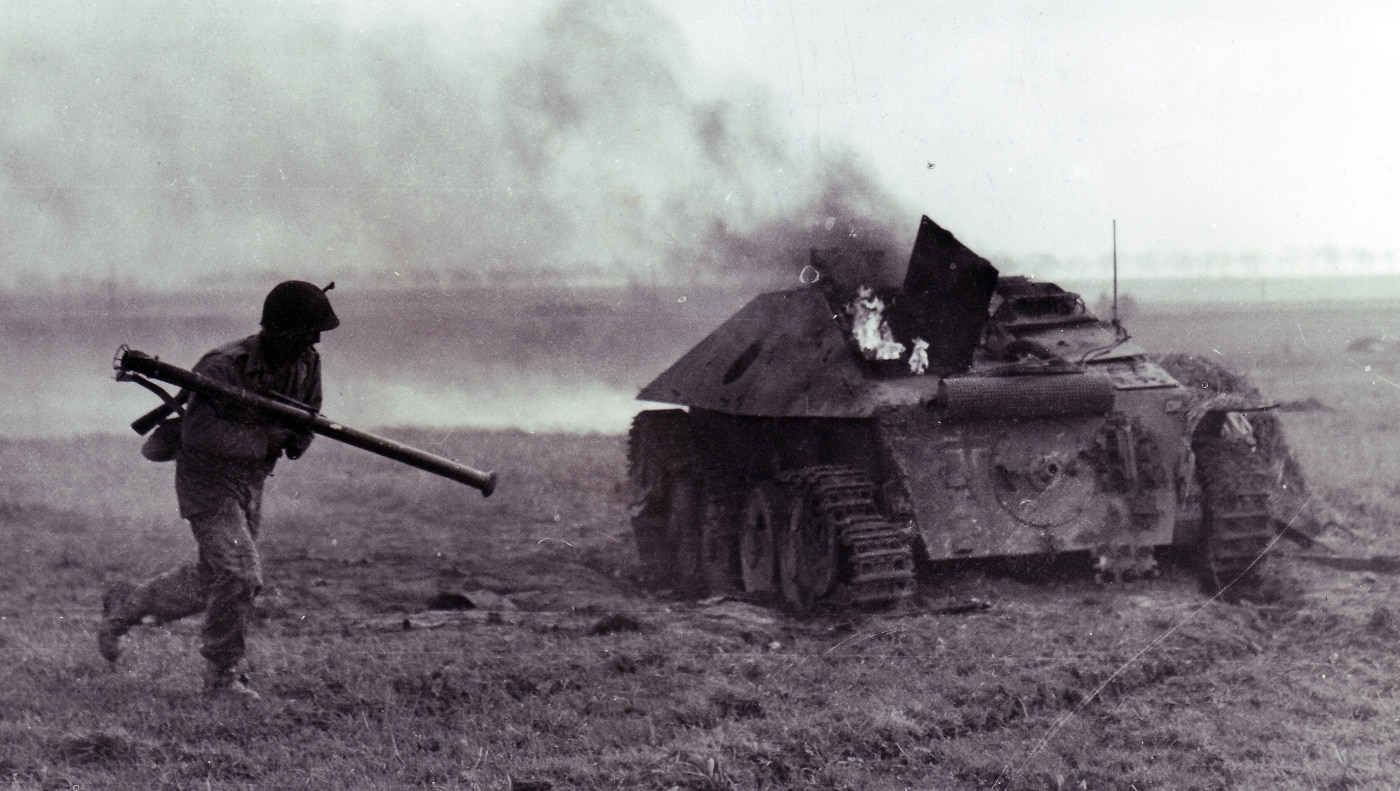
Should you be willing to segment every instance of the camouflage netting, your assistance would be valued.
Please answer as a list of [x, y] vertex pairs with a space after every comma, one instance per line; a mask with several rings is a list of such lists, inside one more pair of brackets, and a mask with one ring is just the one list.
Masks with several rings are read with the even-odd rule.
[[[1249, 417], [1259, 449], [1267, 456], [1276, 485], [1271, 504], [1272, 517], [1277, 526], [1288, 525], [1311, 536], [1319, 536], [1332, 524], [1340, 524], [1341, 520], [1335, 509], [1310, 492], [1302, 469], [1289, 449], [1283, 425], [1276, 410], [1252, 413]], [[1260, 402], [1268, 403], [1247, 376], [1229, 370], [1219, 362], [1200, 355], [1182, 354], [1170, 354], [1154, 357], [1155, 361], [1180, 382], [1197, 393], [1201, 400], [1223, 394], [1235, 394]]]

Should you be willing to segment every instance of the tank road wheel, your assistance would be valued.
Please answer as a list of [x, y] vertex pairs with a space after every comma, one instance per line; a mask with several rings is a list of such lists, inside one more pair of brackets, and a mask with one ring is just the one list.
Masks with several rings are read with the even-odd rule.
[[688, 473], [675, 477], [669, 490], [665, 540], [670, 552], [667, 586], [673, 588], [679, 595], [693, 597], [704, 595], [705, 589], [702, 531], [704, 508], [702, 479], [695, 475], [693, 468]]
[[673, 563], [667, 542], [666, 515], [664, 510], [649, 507], [646, 511], [633, 515], [631, 521], [643, 578], [649, 587], [663, 587], [668, 576], [667, 568]]
[[699, 534], [700, 564], [706, 590], [710, 595], [736, 592], [741, 589], [740, 523], [744, 506], [744, 483], [716, 468], [706, 468], [701, 479], [703, 510], [700, 516]]
[[839, 565], [837, 532], [840, 526], [833, 524], [833, 514], [823, 508], [820, 496], [810, 487], [805, 487], [791, 498], [778, 552], [780, 573], [779, 580], [784, 602], [793, 612], [808, 613], [818, 600], [829, 593], [837, 580]]
[[777, 549], [779, 540], [785, 535], [792, 495], [791, 487], [774, 481], [764, 481], [755, 486], [749, 494], [743, 511], [739, 539], [739, 554], [742, 590], [757, 599], [767, 599], [773, 596], [778, 587]]
[[697, 459], [686, 413], [679, 409], [640, 412], [634, 420], [629, 433], [629, 482], [633, 531], [645, 579], [652, 587], [673, 589], [683, 594], [693, 595], [704, 588], [701, 558], [701, 520], [703, 505]]
[[665, 501], [664, 537], [659, 555], [660, 587], [672, 587], [680, 596], [695, 597], [736, 591], [738, 587], [739, 567], [736, 527], [738, 520], [735, 490], [726, 480], [702, 469], [702, 465], [694, 464], [672, 476]]
[[660, 589], [671, 589], [683, 596], [702, 596], [706, 585], [702, 555], [702, 517], [704, 511], [700, 480], [689, 471], [679, 471], [661, 485], [644, 511], [632, 518], [633, 531], [645, 577], [649, 586]]
[[706, 463], [696, 446], [689, 415], [682, 410], [659, 410], [639, 412], [630, 428], [628, 445], [629, 481], [633, 532], [647, 584], [691, 597], [737, 590], [740, 573], [737, 526], [743, 503], [744, 484], [722, 468]]
[[1197, 477], [1202, 493], [1202, 536], [1200, 550], [1201, 570], [1205, 584], [1215, 593], [1237, 584], [1255, 582], [1273, 538], [1270, 520], [1270, 473], [1267, 459], [1242, 439], [1222, 435], [1220, 421], [1207, 417], [1194, 444]]

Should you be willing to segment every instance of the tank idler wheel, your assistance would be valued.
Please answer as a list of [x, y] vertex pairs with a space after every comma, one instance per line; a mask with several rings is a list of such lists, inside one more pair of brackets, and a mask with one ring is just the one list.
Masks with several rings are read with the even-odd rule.
[[771, 481], [765, 481], [755, 486], [749, 493], [742, 517], [739, 544], [741, 578], [743, 592], [759, 599], [770, 599], [778, 589], [778, 543], [785, 533], [790, 499], [792, 495], [790, 487]]
[[779, 579], [784, 602], [795, 613], [808, 613], [818, 600], [829, 593], [837, 581], [839, 569], [838, 546], [838, 528], [823, 510], [819, 509], [811, 490], [805, 487], [791, 499], [783, 530], [779, 553]]

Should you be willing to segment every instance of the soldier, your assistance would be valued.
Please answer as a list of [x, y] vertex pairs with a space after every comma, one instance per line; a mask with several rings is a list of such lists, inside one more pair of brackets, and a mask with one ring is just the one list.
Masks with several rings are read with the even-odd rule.
[[[190, 523], [198, 548], [197, 561], [171, 570], [140, 585], [119, 582], [106, 592], [98, 638], [99, 653], [111, 663], [120, 656], [120, 637], [148, 616], [162, 623], [205, 612], [201, 653], [208, 662], [203, 681], [205, 694], [259, 699], [237, 668], [245, 653], [245, 637], [255, 597], [263, 582], [257, 545], [263, 484], [281, 454], [296, 460], [306, 451], [314, 435], [308, 430], [283, 427], [244, 407], [195, 394], [186, 405], [176, 462], [175, 484], [180, 515]], [[304, 281], [286, 281], [275, 286], [264, 300], [260, 333], [212, 349], [192, 370], [210, 379], [267, 395], [288, 397], [319, 411], [322, 401], [320, 359], [315, 347], [322, 333], [340, 325], [324, 290]]]

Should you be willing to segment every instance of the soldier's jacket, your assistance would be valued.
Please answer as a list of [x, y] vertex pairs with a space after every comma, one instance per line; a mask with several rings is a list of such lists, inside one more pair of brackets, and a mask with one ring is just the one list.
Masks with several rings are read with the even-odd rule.
[[[259, 488], [262, 481], [271, 472], [281, 449], [286, 448], [290, 457], [300, 456], [314, 437], [310, 429], [300, 429], [288, 434], [286, 429], [245, 407], [194, 394], [186, 408], [177, 463], [177, 486], [182, 517], [188, 518], [204, 510], [204, 498], [197, 489], [232, 487], [240, 500], [246, 499], [249, 487]], [[258, 334], [225, 344], [205, 354], [192, 370], [215, 381], [260, 393], [285, 396], [319, 410], [322, 403], [320, 354], [311, 347], [294, 363], [275, 370], [267, 364]], [[180, 479], [202, 482], [201, 486], [179, 486]], [[210, 490], [210, 500], [217, 494]]]

